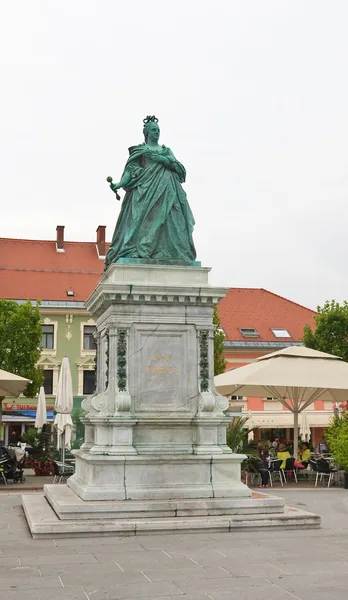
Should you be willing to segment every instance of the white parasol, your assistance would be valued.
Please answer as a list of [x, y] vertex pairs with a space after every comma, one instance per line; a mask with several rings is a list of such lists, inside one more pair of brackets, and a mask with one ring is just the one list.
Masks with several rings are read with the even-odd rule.
[[56, 412], [54, 423], [54, 425], [57, 429], [57, 448], [62, 450], [63, 463], [64, 463], [65, 453], [65, 449], [70, 449], [71, 445], [71, 436], [73, 424], [71, 417], [71, 413], [73, 406], [73, 396], [72, 381], [69, 360], [66, 356], [62, 361], [59, 377], [56, 399], [54, 407]]
[[348, 399], [348, 364], [339, 357], [300, 346], [293, 346], [274, 353], [257, 358], [254, 362], [219, 375], [214, 378], [215, 388], [222, 394], [239, 394], [252, 397], [271, 397], [276, 398], [294, 414], [294, 455], [297, 456], [298, 444], [299, 414], [312, 404], [317, 399], [341, 402]]
[[307, 410], [303, 410], [303, 411], [299, 413], [299, 431], [301, 439], [303, 442], [307, 442], [310, 440], [311, 434], [311, 430], [308, 424]]
[[19, 396], [24, 390], [31, 381], [30, 380], [0, 369], [0, 396]]
[[47, 421], [47, 417], [46, 402], [45, 394], [43, 386], [41, 386], [39, 391], [37, 409], [36, 411], [35, 426], [38, 429], [42, 429], [43, 425], [45, 425]]

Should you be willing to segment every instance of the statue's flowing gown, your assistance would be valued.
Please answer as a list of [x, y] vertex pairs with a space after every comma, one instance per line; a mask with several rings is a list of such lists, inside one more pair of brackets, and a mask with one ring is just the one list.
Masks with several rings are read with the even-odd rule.
[[185, 181], [186, 171], [182, 164], [177, 161], [170, 149], [164, 146], [159, 146], [157, 151], [169, 158], [171, 162], [169, 168], [160, 163], [153, 161], [148, 151], [148, 147], [144, 144], [129, 148], [130, 155], [125, 168], [125, 172], [129, 172], [132, 177], [131, 181], [128, 185], [114, 233], [111, 245], [106, 257], [105, 266], [117, 262], [120, 258], [153, 259], [162, 263], [174, 261], [192, 262], [197, 257], [192, 237], [194, 218], [188, 203], [186, 194], [181, 185]]

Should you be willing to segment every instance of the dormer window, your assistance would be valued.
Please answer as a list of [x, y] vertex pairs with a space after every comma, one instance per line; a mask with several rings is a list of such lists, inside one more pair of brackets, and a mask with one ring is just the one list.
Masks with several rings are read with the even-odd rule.
[[290, 338], [292, 337], [288, 330], [283, 328], [271, 328], [272, 333], [273, 333], [276, 338]]
[[253, 328], [240, 328], [239, 330], [243, 337], [259, 337], [259, 333]]

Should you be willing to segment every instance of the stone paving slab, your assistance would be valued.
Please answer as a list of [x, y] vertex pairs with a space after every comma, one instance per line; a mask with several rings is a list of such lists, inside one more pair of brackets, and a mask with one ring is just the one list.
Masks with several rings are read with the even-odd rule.
[[78, 588], [63, 589], [61, 585], [59, 588], [29, 589], [13, 589], [5, 591], [0, 591], [0, 600], [88, 600], [85, 590], [82, 587]]
[[95, 586], [85, 586], [86, 591], [88, 596], [94, 600], [112, 600], [125, 599], [152, 598], [160, 594], [168, 598], [169, 597], [180, 594], [180, 590], [173, 582], [157, 582], [153, 583], [148, 582], [144, 583], [136, 583], [127, 585], [123, 585], [111, 587], [96, 588]]
[[45, 555], [33, 555], [32, 550], [29, 556], [22, 557], [20, 562], [22, 566], [49, 565], [53, 565], [57, 566], [58, 561], [60, 566], [64, 565], [89, 564], [83, 568], [88, 569], [91, 567], [90, 563], [98, 564], [98, 560], [94, 554], [70, 554], [68, 553], [60, 555], [54, 554], [49, 553]]
[[9, 591], [12, 589], [42, 589], [61, 588], [62, 586], [61, 582], [57, 576], [51, 576], [47, 577], [39, 576], [32, 576], [32, 574], [27, 573], [26, 577], [17, 577], [0, 576], [0, 590], [6, 591], [5, 590]]

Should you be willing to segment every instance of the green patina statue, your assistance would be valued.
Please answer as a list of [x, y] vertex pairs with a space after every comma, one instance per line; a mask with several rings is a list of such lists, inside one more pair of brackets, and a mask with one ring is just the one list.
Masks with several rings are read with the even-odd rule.
[[156, 116], [148, 116], [144, 121], [143, 131], [145, 140], [143, 144], [129, 148], [129, 158], [119, 183], [113, 183], [111, 177], [107, 178], [118, 199], [117, 189], [124, 188], [126, 192], [111, 244], [105, 260], [105, 270], [111, 263], [145, 263], [199, 265], [195, 261], [196, 253], [192, 237], [194, 218], [188, 203], [186, 194], [181, 185], [185, 180], [186, 174], [185, 168], [175, 157], [169, 148], [158, 144], [160, 132]]

